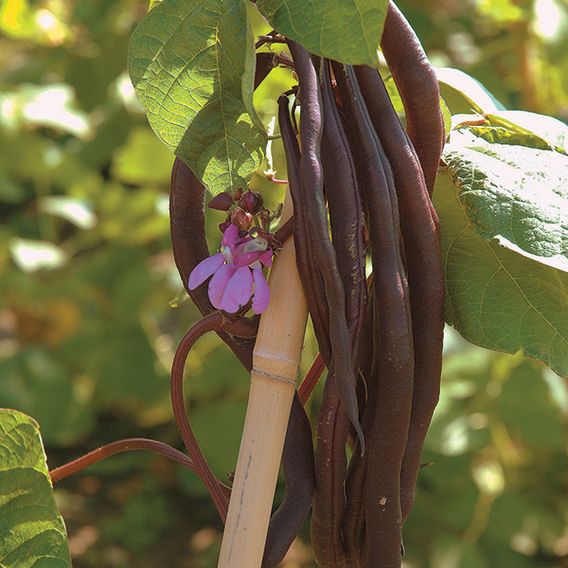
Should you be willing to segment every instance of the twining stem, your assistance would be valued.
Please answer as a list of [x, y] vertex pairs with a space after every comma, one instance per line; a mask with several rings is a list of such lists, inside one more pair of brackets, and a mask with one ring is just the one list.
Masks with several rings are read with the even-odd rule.
[[301, 383], [298, 389], [298, 396], [302, 405], [305, 405], [326, 367], [322, 356], [319, 352], [317, 355]]
[[186, 467], [196, 473], [195, 465], [191, 457], [176, 449], [160, 441], [144, 438], [127, 438], [104, 445], [68, 463], [53, 469], [49, 472], [52, 482], [54, 483], [81, 471], [90, 466], [114, 455], [130, 451], [150, 451], [156, 453], [174, 461]]
[[193, 344], [203, 335], [208, 332], [220, 329], [223, 316], [220, 312], [212, 312], [193, 326], [182, 339], [175, 353], [171, 371], [170, 394], [175, 421], [187, 451], [192, 456], [195, 467], [206, 486], [208, 491], [223, 522], [226, 518], [228, 503], [227, 496], [220, 487], [219, 483], [206, 460], [197, 442], [186, 415], [183, 390], [183, 379], [185, 363]]

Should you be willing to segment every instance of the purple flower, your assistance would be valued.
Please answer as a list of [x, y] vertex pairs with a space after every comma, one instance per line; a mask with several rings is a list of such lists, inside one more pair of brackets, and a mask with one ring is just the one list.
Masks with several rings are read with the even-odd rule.
[[261, 238], [239, 237], [239, 228], [231, 223], [224, 232], [219, 252], [201, 261], [192, 271], [189, 277], [188, 286], [192, 291], [212, 276], [208, 288], [209, 299], [214, 307], [229, 313], [235, 313], [249, 302], [253, 298], [252, 306], [254, 313], [262, 313], [268, 305], [269, 299], [269, 289], [262, 269], [262, 265], [269, 267], [272, 263], [272, 251], [268, 247], [267, 241]]

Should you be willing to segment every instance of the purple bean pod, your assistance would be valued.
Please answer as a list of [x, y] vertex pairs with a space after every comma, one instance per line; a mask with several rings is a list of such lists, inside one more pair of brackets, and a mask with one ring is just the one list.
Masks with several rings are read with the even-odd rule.
[[402, 257], [402, 246], [397, 198], [391, 168], [371, 124], [353, 69], [347, 66], [333, 65], [343, 105], [353, 124], [353, 133], [357, 135], [352, 144], [364, 182], [374, 277], [374, 326], [373, 351], [375, 355], [370, 381], [376, 384], [376, 400], [370, 399], [365, 413], [373, 412], [368, 443], [365, 525], [366, 537], [366, 566], [381, 568], [399, 568], [401, 563], [401, 539], [402, 519], [400, 489], [400, 476], [410, 420], [414, 370], [411, 315], [406, 275]]
[[402, 471], [402, 503], [403, 521], [408, 515], [414, 502], [416, 484], [424, 441], [439, 396], [444, 322], [444, 276], [441, 258], [437, 223], [416, 153], [396, 114], [379, 73], [370, 67], [356, 67], [356, 74], [373, 124], [393, 168], [401, 216], [401, 228], [405, 246], [413, 324], [415, 375], [411, 422]]
[[404, 105], [408, 133], [421, 163], [428, 192], [432, 194], [437, 171], [445, 141], [444, 125], [440, 102], [440, 94], [438, 82], [435, 72], [415, 32], [393, 1], [390, 0], [381, 43], [382, 50]]
[[[338, 269], [344, 286], [347, 322], [351, 338], [352, 353], [356, 353], [366, 304], [365, 253], [363, 238], [364, 221], [357, 179], [349, 145], [335, 103], [328, 63], [324, 62], [321, 75], [324, 127], [322, 141], [322, 160], [325, 194], [328, 202], [333, 246], [336, 252]], [[347, 464], [345, 447], [348, 439], [349, 424], [337, 390], [336, 377], [330, 376], [325, 386], [316, 429], [316, 483], [311, 530], [312, 542], [317, 563], [320, 568], [349, 566], [343, 544], [342, 530], [345, 502], [344, 488]]]
[[298, 77], [301, 102], [301, 112], [300, 135], [302, 143], [302, 149], [300, 161], [301, 206], [303, 207], [308, 233], [313, 251], [312, 262], [318, 265], [322, 275], [329, 315], [329, 334], [331, 350], [330, 374], [337, 376], [337, 388], [346, 413], [357, 434], [362, 446], [364, 445], [363, 435], [359, 421], [355, 384], [355, 376], [349, 330], [347, 323], [345, 307], [345, 294], [339, 273], [335, 251], [329, 236], [327, 214], [323, 189], [323, 174], [321, 160], [321, 142], [323, 131], [322, 105], [318, 74], [309, 53], [301, 46], [289, 39], [288, 43]]
[[294, 207], [294, 238], [298, 270], [318, 343], [319, 350], [327, 367], [329, 364], [331, 351], [329, 341], [329, 315], [325, 297], [323, 280], [318, 266], [314, 265], [311, 247], [311, 242], [307, 230], [307, 222], [305, 218], [305, 209], [302, 202], [300, 175], [300, 151], [290, 117], [289, 100], [287, 96], [281, 96], [278, 100], [278, 114], [281, 134], [287, 160], [288, 184]]

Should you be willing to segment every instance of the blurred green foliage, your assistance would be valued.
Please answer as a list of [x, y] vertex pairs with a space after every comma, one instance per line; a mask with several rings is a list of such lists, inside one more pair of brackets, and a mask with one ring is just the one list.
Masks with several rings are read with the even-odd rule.
[[[179, 446], [169, 407], [168, 371], [176, 344], [198, 314], [186, 299], [172, 260], [168, 228], [168, 183], [172, 157], [150, 131], [125, 71], [128, 39], [148, 5], [142, 0], [4, 0], [0, 5], [0, 271], [0, 406], [21, 409], [40, 422], [51, 468], [97, 446], [124, 436], [152, 436]], [[427, 442], [416, 505], [405, 530], [408, 568], [568, 567], [568, 457], [566, 451], [568, 396], [565, 382], [536, 362], [474, 348], [448, 330], [442, 398]], [[67, 523], [75, 567], [84, 568], [167, 566], [213, 568], [221, 526], [196, 477], [157, 457], [133, 454], [116, 457], [58, 485], [56, 496]], [[560, 0], [408, 0], [400, 2], [436, 65], [458, 67], [482, 82], [506, 108], [522, 108], [568, 120], [568, 7]], [[247, 396], [248, 378], [217, 338], [208, 335], [197, 344], [187, 368], [192, 421], [214, 469], [223, 480], [234, 465]], [[276, 96], [291, 84], [290, 74], [278, 69], [254, 96], [257, 109], [265, 124], [274, 116]], [[313, 566], [306, 544], [296, 544], [286, 566]], [[273, 205], [281, 198], [281, 190], [257, 174], [253, 182]], [[274, 168], [285, 177], [282, 150], [274, 143]], [[217, 240], [220, 215], [209, 213], [211, 243]], [[316, 349], [312, 341], [305, 348], [304, 365], [308, 365]], [[267, 29], [256, 15], [257, 31]], [[318, 395], [309, 410], [315, 415]]]

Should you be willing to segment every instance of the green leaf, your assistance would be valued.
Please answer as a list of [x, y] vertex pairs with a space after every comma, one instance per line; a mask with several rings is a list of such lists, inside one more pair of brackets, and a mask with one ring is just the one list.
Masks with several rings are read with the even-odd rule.
[[266, 139], [265, 132], [253, 109], [252, 90], [255, 59], [253, 44], [244, 0], [191, 0], [183, 2], [164, 0], [146, 15], [133, 33], [129, 53], [129, 69], [131, 78], [153, 129], [159, 138], [201, 178], [213, 194], [244, 185], [260, 164]]
[[388, 0], [313, 0], [309, 2], [303, 2], [299, 0], [258, 0], [256, 4], [260, 11], [279, 32], [299, 43], [312, 53], [348, 64], [364, 64], [378, 66], [378, 50], [388, 6]]
[[485, 113], [494, 112], [504, 109], [503, 105], [478, 81], [469, 75], [457, 69], [449, 68], [435, 68], [440, 87], [440, 93], [448, 107], [452, 115], [457, 114], [476, 112], [481, 114]]
[[568, 240], [563, 224], [564, 212], [568, 206], [568, 157], [560, 153], [516, 145], [492, 144], [464, 129], [453, 132], [444, 154], [447, 170], [438, 176], [435, 203], [441, 226], [442, 250], [446, 273], [446, 319], [468, 340], [484, 347], [509, 352], [523, 351], [527, 355], [543, 360], [561, 375], [568, 375]]
[[509, 129], [524, 132], [539, 137], [551, 148], [568, 154], [568, 126], [562, 122], [552, 117], [526, 111], [513, 110], [509, 111], [497, 111], [486, 116], [491, 124], [503, 126]]
[[31, 418], [14, 410], [0, 409], [0, 501], [0, 565], [4, 568], [62, 568], [71, 566], [64, 523], [56, 507], [38, 427]]
[[[475, 127], [470, 129], [464, 128], [454, 132], [444, 154], [444, 159], [451, 177], [459, 190], [460, 198], [469, 220], [477, 232], [487, 240], [498, 239], [501, 245], [549, 266], [568, 272], [568, 234], [566, 230], [565, 215], [568, 205], [568, 157], [561, 153], [530, 147], [526, 143], [535, 143], [532, 135], [527, 136], [505, 129], [486, 127], [485, 132], [491, 140], [500, 141], [508, 133], [513, 137], [505, 143], [489, 143], [478, 135], [479, 129]], [[489, 136], [492, 131], [497, 131], [497, 137]]]

